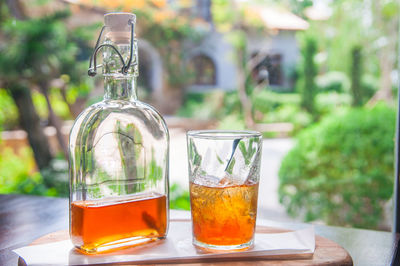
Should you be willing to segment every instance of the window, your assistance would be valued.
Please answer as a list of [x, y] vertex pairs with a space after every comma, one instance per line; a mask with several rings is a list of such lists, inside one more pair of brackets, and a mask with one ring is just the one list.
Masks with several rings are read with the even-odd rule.
[[[265, 56], [255, 68], [253, 71], [253, 77], [258, 84], [265, 82], [267, 78], [270, 85], [274, 85], [279, 86], [283, 85], [284, 79], [282, 69], [282, 54], [270, 54]], [[258, 55], [257, 54], [253, 54], [253, 57]]]
[[192, 74], [193, 78], [192, 85], [216, 85], [216, 72], [215, 65], [211, 58], [205, 55], [197, 55], [190, 60], [189, 67], [190, 71]]

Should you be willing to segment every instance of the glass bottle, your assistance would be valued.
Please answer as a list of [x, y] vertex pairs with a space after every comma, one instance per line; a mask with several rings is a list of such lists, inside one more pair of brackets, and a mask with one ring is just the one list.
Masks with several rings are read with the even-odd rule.
[[[78, 116], [71, 130], [69, 144], [70, 180], [70, 236], [74, 246], [84, 253], [96, 253], [130, 246], [165, 238], [167, 233], [169, 208], [168, 203], [168, 187], [169, 133], [165, 122], [159, 113], [151, 106], [138, 100], [136, 94], [138, 71], [138, 57], [137, 42], [134, 37], [135, 15], [128, 13], [111, 13], [105, 15], [105, 24], [100, 35], [92, 58], [94, 65], [89, 70], [89, 75], [94, 76], [97, 68], [96, 61], [97, 52], [102, 51], [103, 59], [102, 63], [105, 93], [103, 101], [90, 106]], [[103, 43], [99, 45], [103, 31], [105, 36]]]

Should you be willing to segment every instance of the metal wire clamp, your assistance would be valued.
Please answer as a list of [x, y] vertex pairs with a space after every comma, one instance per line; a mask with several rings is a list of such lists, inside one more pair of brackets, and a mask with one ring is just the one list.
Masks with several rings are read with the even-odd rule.
[[103, 44], [99, 45], [102, 36], [104, 31], [107, 26], [103, 26], [101, 30], [100, 34], [96, 42], [95, 48], [93, 53], [90, 58], [88, 73], [89, 76], [94, 77], [97, 73], [97, 67], [100, 67], [101, 65], [97, 66], [96, 61], [97, 54], [102, 47], [107, 47], [111, 48], [116, 52], [120, 59], [122, 63], [121, 73], [126, 75], [127, 74], [132, 62], [134, 41], [134, 31], [135, 23], [132, 19], [127, 22], [129, 23], [131, 27], [130, 46], [130, 56], [128, 61], [126, 64], [121, 54], [116, 47], [110, 44]]

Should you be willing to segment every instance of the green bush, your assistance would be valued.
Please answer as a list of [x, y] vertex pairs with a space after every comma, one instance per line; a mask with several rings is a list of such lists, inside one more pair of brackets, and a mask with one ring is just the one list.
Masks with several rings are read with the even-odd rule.
[[236, 113], [239, 114], [241, 114], [241, 110], [242, 108], [237, 91], [233, 91], [231, 92], [226, 92], [224, 96], [223, 105], [223, 113], [221, 113], [225, 116]]
[[202, 105], [204, 101], [205, 95], [206, 94], [198, 93], [189, 93], [185, 95], [184, 102], [180, 109], [176, 112], [178, 116], [187, 117], [193, 117], [200, 105]]
[[[362, 87], [364, 94], [363, 96], [366, 97], [362, 100], [365, 102], [367, 102], [379, 89], [379, 78], [376, 77], [371, 75], [364, 75], [361, 81]], [[397, 91], [396, 92], [392, 95], [397, 95]], [[397, 89], [397, 85], [396, 88]]]
[[218, 124], [218, 129], [223, 130], [245, 130], [246, 128], [243, 118], [236, 114], [232, 114], [226, 116], [221, 119], [220, 120]]
[[0, 155], [0, 193], [5, 194], [12, 193], [37, 195], [54, 196], [58, 195], [56, 188], [50, 188], [45, 185], [42, 176], [37, 172], [33, 172], [34, 163], [31, 150], [27, 148], [21, 149], [18, 155], [14, 153], [11, 149], [5, 148]]
[[278, 93], [264, 90], [258, 93], [253, 93], [252, 98], [253, 106], [254, 110], [266, 114], [270, 112], [283, 105], [300, 105], [300, 97], [298, 94], [288, 93]]
[[335, 71], [331, 71], [319, 76], [316, 78], [316, 82], [317, 86], [321, 92], [348, 92], [350, 88], [350, 81], [346, 74], [342, 72]]
[[329, 224], [367, 228], [376, 228], [383, 217], [383, 206], [391, 197], [393, 188], [394, 139], [395, 127], [395, 111], [383, 105], [378, 105], [371, 109], [350, 109], [340, 114], [335, 114], [327, 117], [318, 124], [305, 130], [299, 135], [297, 144], [283, 160], [279, 173], [280, 184], [279, 189], [280, 202], [286, 207], [288, 213], [293, 216], [304, 216], [305, 221], [321, 220]]
[[221, 90], [209, 93], [190, 93], [186, 95], [184, 103], [181, 108], [177, 112], [177, 116], [187, 117], [191, 117], [201, 119], [210, 119], [215, 118], [219, 115], [218, 108], [221, 104], [223, 100], [224, 94]]
[[337, 111], [344, 108], [346, 109], [351, 106], [352, 99], [351, 95], [347, 93], [326, 92], [328, 93], [321, 93], [316, 96], [316, 109], [317, 109], [320, 116], [324, 116], [339, 112]]
[[229, 115], [241, 113], [241, 106], [238, 95], [236, 91], [228, 92], [218, 90], [206, 93], [188, 93], [185, 97], [184, 103], [180, 109], [178, 110], [176, 115], [184, 117], [188, 117], [202, 119], [222, 119]]
[[48, 188], [53, 190], [56, 192], [55, 196], [64, 197], [68, 197], [69, 193], [69, 182], [68, 167], [68, 163], [60, 152], [51, 162], [49, 166], [41, 171], [42, 180], [44, 185]]
[[301, 99], [299, 94], [291, 93], [277, 93], [269, 91], [262, 91], [256, 94], [253, 94], [252, 98], [254, 111], [257, 122], [264, 123], [269, 123], [288, 122], [293, 124], [294, 129], [290, 134], [294, 134], [305, 127], [306, 127], [312, 123], [313, 119], [311, 115], [307, 112], [301, 109], [300, 104]]
[[[311, 114], [301, 109], [300, 105], [290, 104], [285, 104], [278, 107], [274, 110], [268, 113], [263, 114], [263, 118], [261, 122], [264, 123], [276, 123], [285, 122], [293, 124], [293, 129], [290, 135], [294, 135], [304, 128], [309, 126], [313, 122], [313, 118]], [[266, 137], [274, 137], [274, 134], [263, 135]]]

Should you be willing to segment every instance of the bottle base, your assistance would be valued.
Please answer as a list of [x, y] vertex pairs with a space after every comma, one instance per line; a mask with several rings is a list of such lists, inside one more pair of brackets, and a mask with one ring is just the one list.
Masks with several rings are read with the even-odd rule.
[[99, 245], [95, 247], [85, 247], [85, 245], [81, 246], [75, 246], [76, 250], [84, 254], [89, 255], [99, 254], [104, 253], [113, 252], [119, 250], [133, 247], [142, 245], [160, 240], [167, 238], [164, 236], [162, 237], [147, 238], [143, 237], [135, 237], [127, 238]]
[[193, 245], [198, 249], [205, 252], [210, 253], [220, 253], [231, 252], [244, 251], [249, 249], [253, 247], [254, 241], [254, 239], [250, 240], [249, 242], [237, 245], [218, 245], [208, 244], [198, 241], [194, 238], [193, 239]]

